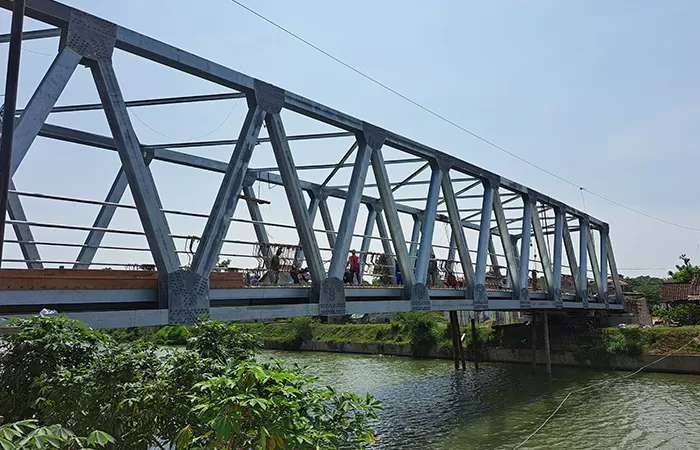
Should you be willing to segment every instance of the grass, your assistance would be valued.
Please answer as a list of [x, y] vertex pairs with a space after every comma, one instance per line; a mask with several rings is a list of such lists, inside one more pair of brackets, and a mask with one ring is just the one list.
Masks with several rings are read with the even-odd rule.
[[[335, 344], [384, 345], [410, 345], [415, 356], [427, 356], [432, 350], [451, 351], [452, 347], [448, 324], [443, 315], [434, 313], [405, 313], [397, 315], [390, 323], [328, 324], [304, 317], [265, 323], [239, 323], [231, 325], [232, 329], [238, 329], [255, 334], [266, 347], [294, 350], [300, 348], [303, 342], [314, 341]], [[635, 327], [621, 328], [604, 328], [577, 337], [575, 346], [560, 350], [572, 351], [580, 361], [589, 361], [604, 365], [616, 356], [637, 356], [643, 354], [664, 354], [677, 349], [700, 335], [700, 324], [695, 326], [640, 328]], [[129, 341], [144, 339], [160, 345], [181, 345], [182, 339], [190, 334], [186, 326], [166, 326], [136, 329], [114, 330], [110, 333], [116, 340]], [[477, 324], [478, 339], [482, 347], [499, 345], [490, 323]], [[683, 349], [682, 354], [700, 354], [700, 338]], [[466, 323], [461, 330], [465, 338], [464, 344], [467, 349], [472, 345], [470, 328]], [[519, 343], [500, 337], [501, 345], [508, 347], [513, 345], [517, 347]]]

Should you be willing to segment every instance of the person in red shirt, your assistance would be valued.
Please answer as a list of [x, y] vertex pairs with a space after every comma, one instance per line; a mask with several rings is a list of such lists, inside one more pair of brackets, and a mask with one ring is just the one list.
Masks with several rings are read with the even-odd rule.
[[347, 271], [348, 271], [350, 276], [348, 277], [351, 284], [354, 284], [356, 279], [358, 284], [362, 284], [360, 277], [360, 261], [357, 255], [355, 250], [351, 250], [351, 254], [348, 259], [346, 266]]

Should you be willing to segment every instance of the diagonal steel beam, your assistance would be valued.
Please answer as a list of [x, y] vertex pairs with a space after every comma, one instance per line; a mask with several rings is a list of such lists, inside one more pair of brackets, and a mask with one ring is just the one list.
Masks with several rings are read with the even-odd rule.
[[[323, 224], [326, 234], [329, 245], [329, 248], [333, 249], [335, 245], [336, 238], [335, 229], [333, 223], [333, 219], [328, 206], [327, 199], [321, 197], [319, 205], [319, 210]], [[347, 198], [345, 204], [346, 204], [353, 199]]]
[[553, 255], [553, 271], [551, 288], [554, 302], [558, 308], [562, 307], [561, 289], [562, 271], [563, 230], [564, 226], [564, 213], [561, 208], [556, 207], [554, 210], [555, 215], [554, 232]]
[[377, 216], [377, 210], [372, 206], [368, 204], [368, 213], [363, 235], [360, 252], [360, 278], [362, 281], [365, 271], [366, 261], [369, 250], [375, 224]]
[[430, 163], [428, 162], [413, 172], [401, 181], [394, 185], [391, 190], [394, 192], [402, 187], [419, 175], [426, 169], [430, 167]]
[[389, 179], [381, 150], [382, 138], [381, 143], [377, 143], [371, 156], [372, 167], [379, 192], [379, 196], [382, 204], [382, 209], [387, 222], [389, 234], [393, 243], [394, 252], [396, 256], [402, 276], [404, 284], [410, 287], [415, 284], [415, 279], [413, 269], [408, 257], [408, 253], [406, 249], [406, 241], [403, 232], [391, 189]]
[[[346, 265], [347, 255], [350, 247], [360, 205], [363, 188], [369, 167], [370, 159], [373, 149], [361, 138], [357, 152], [351, 177], [351, 183], [348, 192], [348, 197], [345, 202], [338, 230], [337, 239], [332, 246], [333, 250], [328, 274], [328, 278], [334, 278], [338, 280], [342, 280]], [[330, 220], [330, 213], [327, 218]], [[332, 223], [327, 224], [332, 227]]]
[[297, 173], [295, 169], [292, 156], [279, 112], [268, 112], [265, 117], [265, 121], [280, 174], [284, 181], [285, 190], [295, 224], [297, 228], [313, 284], [319, 286], [326, 275], [316, 238], [308, 216], [307, 208]]
[[496, 190], [496, 194], [493, 199], [493, 210], [496, 220], [502, 246], [504, 250], [508, 275], [510, 278], [511, 285], [514, 289], [514, 293], [518, 285], [519, 263], [519, 259], [517, 251], [512, 240], [508, 229], [508, 225], [503, 208], [504, 202], [501, 201], [501, 197]]
[[554, 299], [553, 282], [553, 273], [549, 251], [543, 231], [540, 219], [536, 209], [536, 205], [534, 202], [530, 204], [532, 220], [532, 227], [538, 252], [543, 270], [546, 287], [550, 298]]
[[139, 216], [156, 265], [161, 272], [168, 274], [179, 270], [180, 264], [170, 232], [167, 221], [162, 210], [162, 205], [151, 173], [145, 164], [140, 145], [129, 118], [114, 70], [110, 61], [101, 60], [92, 64], [91, 69], [100, 98], [105, 108], [108, 123], [117, 145], [118, 151]]
[[247, 173], [247, 169], [266, 113], [256, 104], [251, 104], [245, 119], [232, 155], [203, 232], [196, 252], [192, 261], [191, 270], [203, 277], [207, 277], [216, 263], [238, 201], [244, 182]]
[[451, 261], [454, 257], [454, 253], [451, 249], [453, 240], [458, 253], [461, 266], [464, 277], [465, 297], [473, 297], [474, 282], [475, 275], [471, 257], [459, 214], [449, 173], [447, 170], [443, 177], [442, 182], [442, 187], [443, 195], [448, 212], [448, 216], [451, 227], [451, 236], [450, 253], [447, 258]]
[[584, 307], [588, 307], [588, 281], [587, 274], [588, 252], [588, 248], [590, 237], [590, 223], [584, 218], [579, 218], [579, 263], [578, 278], [579, 282], [577, 287], [578, 289], [577, 293], [579, 298], [582, 302]]
[[263, 217], [256, 199], [256, 195], [252, 185], [242, 187], [245, 198], [246, 204], [250, 217], [253, 222], [253, 226], [257, 241], [262, 251], [262, 257], [271, 257], [269, 244], [270, 244], [269, 238], [263, 221]]
[[[18, 242], [19, 247], [28, 268], [33, 269], [41, 269], [43, 266], [31, 229], [28, 225], [18, 222], [26, 222], [27, 218], [19, 198], [17, 194], [9, 193], [8, 198], [7, 211], [10, 218], [13, 221], [12, 226]], [[9, 180], [9, 187], [11, 191], [15, 189], [13, 181]]]
[[324, 180], [321, 184], [321, 188], [325, 188], [339, 170], [343, 167], [345, 163], [354, 151], [358, 148], [358, 144], [356, 140], [350, 147], [330, 173]]

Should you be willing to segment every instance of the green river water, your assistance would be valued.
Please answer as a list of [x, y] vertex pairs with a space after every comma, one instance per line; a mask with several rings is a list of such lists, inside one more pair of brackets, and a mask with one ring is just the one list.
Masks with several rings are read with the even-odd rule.
[[[571, 368], [554, 368], [554, 376], [550, 381], [541, 367], [535, 372], [527, 365], [482, 364], [478, 371], [470, 365], [466, 371], [454, 371], [451, 361], [417, 359], [372, 355], [269, 351], [266, 355], [306, 367], [306, 373], [318, 376], [321, 382], [339, 389], [375, 395], [384, 405], [377, 428], [379, 449], [512, 449], [537, 428], [553, 411], [569, 391], [598, 381], [623, 376], [625, 372], [602, 372]], [[700, 449], [700, 375], [642, 373], [633, 377], [573, 395], [544, 428], [522, 447], [529, 449], [651, 449]]]

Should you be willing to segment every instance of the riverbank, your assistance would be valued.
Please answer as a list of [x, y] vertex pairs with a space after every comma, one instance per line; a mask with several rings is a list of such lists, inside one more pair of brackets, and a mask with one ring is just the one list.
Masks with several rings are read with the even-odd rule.
[[[243, 323], [231, 326], [256, 334], [265, 349], [333, 352], [340, 353], [375, 354], [430, 358], [452, 359], [452, 345], [447, 322], [441, 314], [431, 313], [402, 313], [387, 323], [364, 323], [330, 324], [307, 318], [302, 318], [266, 323]], [[690, 342], [682, 351], [665, 358], [647, 369], [653, 371], [700, 374], [700, 339], [693, 341], [700, 333], [700, 326], [639, 328], [588, 328], [580, 323], [574, 324], [569, 320], [552, 318], [550, 328], [552, 347], [551, 357], [554, 365], [587, 367], [601, 369], [635, 370], [650, 363]], [[478, 343], [477, 347], [478, 360], [483, 361], [531, 364], [532, 360], [532, 335], [530, 325], [520, 324], [494, 329], [488, 322], [477, 325]], [[188, 328], [176, 326], [169, 326], [154, 330], [119, 331], [117, 335], [124, 339], [132, 340], [138, 337], [145, 337], [158, 343], [175, 345], [188, 337]], [[537, 328], [537, 361], [544, 364], [543, 339], [543, 329]], [[473, 360], [474, 350], [470, 332], [462, 330], [467, 357]]]

